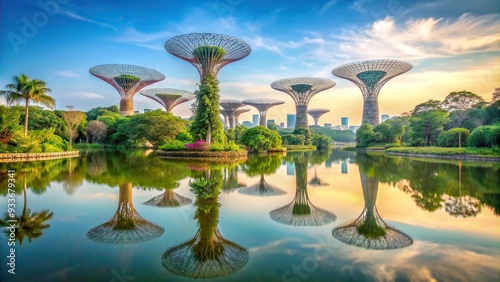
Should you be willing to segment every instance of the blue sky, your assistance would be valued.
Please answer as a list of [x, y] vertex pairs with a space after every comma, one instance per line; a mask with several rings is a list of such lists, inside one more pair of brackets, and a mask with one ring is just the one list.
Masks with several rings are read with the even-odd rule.
[[[390, 0], [330, 1], [259, 1], [237, 0], [197, 1], [130, 1], [28, 0], [10, 1], [2, 0], [0, 34], [0, 87], [9, 83], [13, 75], [25, 73], [31, 77], [45, 80], [51, 89], [59, 110], [71, 105], [84, 112], [98, 106], [118, 105], [120, 97], [114, 88], [89, 74], [88, 70], [95, 65], [109, 63], [134, 64], [152, 68], [164, 73], [167, 79], [148, 87], [168, 87], [194, 91], [199, 77], [195, 67], [167, 53], [162, 45], [172, 36], [195, 32], [223, 33], [243, 39], [251, 45], [253, 51], [247, 58], [224, 67], [219, 73], [221, 99], [239, 99], [264, 97], [282, 99], [286, 104], [270, 109], [267, 118], [286, 123], [286, 114], [294, 112], [293, 100], [284, 93], [273, 90], [269, 84], [276, 80], [289, 77], [316, 76], [333, 79], [338, 84], [333, 88], [318, 94], [311, 100], [309, 108], [327, 108], [332, 110], [320, 119], [320, 123], [340, 124], [340, 116], [349, 116], [349, 124], [360, 124], [362, 112], [362, 97], [358, 88], [350, 82], [333, 76], [330, 71], [341, 64], [370, 59], [403, 59], [415, 65], [412, 70], [390, 81], [382, 88], [379, 98], [380, 114], [398, 115], [429, 99], [441, 100], [452, 91], [470, 90], [489, 100], [495, 87], [500, 87], [500, 3], [495, 0], [463, 1], [445, 0], [421, 1]], [[138, 94], [134, 98], [135, 109], [160, 108], [159, 104]], [[185, 117], [189, 115], [189, 102], [174, 108], [175, 114]], [[258, 111], [252, 108], [251, 112], [243, 114], [239, 121], [247, 120]]]

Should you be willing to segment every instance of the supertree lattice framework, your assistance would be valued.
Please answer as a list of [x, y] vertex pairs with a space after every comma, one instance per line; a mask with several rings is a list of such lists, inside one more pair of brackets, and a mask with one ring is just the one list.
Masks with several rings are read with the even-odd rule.
[[186, 197], [181, 196], [174, 192], [173, 189], [165, 189], [164, 193], [152, 198], [146, 202], [142, 203], [145, 205], [158, 207], [162, 208], [167, 207], [179, 207], [191, 204], [192, 200]]
[[260, 116], [259, 125], [262, 126], [266, 127], [266, 118], [267, 112], [271, 107], [279, 105], [284, 104], [284, 101], [279, 100], [275, 99], [263, 98], [251, 98], [253, 99], [248, 99], [242, 100], [243, 104], [254, 107], [259, 111], [259, 118]]
[[122, 116], [134, 114], [133, 98], [135, 94], [143, 88], [149, 85], [165, 79], [165, 76], [161, 73], [155, 70], [148, 68], [134, 65], [118, 64], [104, 64], [92, 67], [89, 71], [91, 74], [103, 80], [113, 86], [117, 90], [121, 97], [120, 106], [120, 113]]
[[318, 108], [316, 109], [310, 109], [308, 110], [308, 114], [314, 119], [315, 125], [318, 125], [319, 118], [323, 115], [331, 111], [328, 109], [322, 109]]
[[[200, 231], [197, 232], [193, 239], [181, 244], [175, 246], [167, 250], [162, 257], [162, 262], [165, 267], [172, 272], [178, 275], [195, 278], [209, 278], [225, 276], [234, 272], [240, 269], [248, 262], [249, 256], [248, 251], [239, 245], [231, 241], [224, 239], [216, 227], [209, 246], [202, 241]], [[200, 250], [193, 251], [195, 248]], [[200, 252], [205, 254], [201, 256]]]
[[124, 183], [120, 185], [119, 204], [114, 216], [106, 222], [98, 226], [93, 228], [87, 232], [87, 237], [92, 240], [100, 243], [117, 244], [127, 244], [143, 242], [151, 240], [161, 236], [164, 232], [163, 228], [151, 222], [146, 220], [139, 215], [135, 209], [132, 202], [132, 183]]
[[221, 68], [228, 64], [242, 59], [249, 55], [251, 51], [251, 47], [247, 43], [240, 39], [226, 35], [211, 33], [191, 33], [173, 37], [166, 42], [164, 46], [167, 51], [173, 55], [194, 65], [200, 74], [201, 82], [206, 75], [210, 73], [216, 76]]
[[162, 263], [165, 268], [178, 275], [194, 278], [209, 278], [225, 276], [234, 272], [242, 268], [249, 261], [249, 253], [245, 248], [231, 241], [225, 239], [219, 231], [218, 227], [220, 202], [219, 201], [217, 187], [211, 187], [217, 191], [207, 198], [202, 198], [198, 193], [195, 203], [197, 208], [195, 214], [199, 227], [194, 237], [186, 242], [176, 245], [166, 250], [162, 257]]
[[361, 173], [361, 178], [365, 203], [365, 207], [359, 217], [353, 221], [347, 223], [333, 229], [331, 234], [340, 241], [346, 244], [369, 249], [381, 250], [403, 248], [413, 244], [413, 238], [395, 228], [386, 224], [379, 214], [375, 206], [378, 189], [378, 179], [366, 176], [364, 173]]
[[246, 106], [243, 106], [239, 108], [234, 112], [235, 125], [236, 127], [239, 123], [239, 118], [242, 113], [249, 112], [251, 110], [250, 107]]
[[249, 187], [239, 190], [238, 193], [254, 196], [268, 197], [271, 196], [277, 196], [286, 194], [286, 192], [274, 186], [267, 183], [264, 177], [264, 174], [261, 174], [261, 176], [259, 182]]
[[270, 212], [271, 219], [277, 222], [288, 225], [297, 226], [319, 226], [327, 224], [336, 220], [336, 215], [333, 214], [327, 211], [316, 207], [310, 201], [307, 194], [307, 161], [305, 162], [295, 162], [296, 180], [296, 192], [294, 200], [289, 204]]
[[140, 91], [140, 94], [153, 100], [159, 103], [164, 107], [167, 112], [172, 112], [173, 108], [178, 105], [196, 98], [195, 94], [191, 92], [184, 90], [169, 88], [151, 88]]
[[271, 84], [271, 87], [276, 90], [284, 92], [291, 96], [296, 105], [296, 127], [308, 127], [307, 112], [308, 103], [313, 96], [320, 92], [334, 87], [336, 83], [331, 79], [312, 77], [298, 77], [296, 78], [288, 78], [275, 81]]
[[332, 74], [350, 81], [357, 85], [360, 89], [364, 98], [363, 115], [362, 124], [369, 123], [373, 126], [379, 125], [379, 119], [378, 98], [379, 92], [383, 85], [391, 79], [408, 71], [413, 67], [410, 63], [404, 61], [383, 59], [381, 60], [374, 60], [355, 62], [340, 66], [332, 70]]
[[242, 107], [243, 105], [242, 101], [233, 99], [221, 99], [219, 102], [219, 106], [223, 108], [225, 113], [226, 114], [228, 118], [229, 128], [234, 128], [236, 124], [235, 119], [235, 112], [236, 112], [238, 108]]

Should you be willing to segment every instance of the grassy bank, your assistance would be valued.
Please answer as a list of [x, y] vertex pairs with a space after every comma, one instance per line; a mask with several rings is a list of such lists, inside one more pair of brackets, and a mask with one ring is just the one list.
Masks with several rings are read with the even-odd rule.
[[454, 148], [432, 147], [393, 147], [386, 150], [386, 152], [402, 153], [413, 154], [440, 155], [470, 155], [485, 156], [500, 157], [500, 150], [491, 148], [471, 148], [467, 147], [463, 148]]
[[299, 151], [312, 150], [316, 150], [316, 146], [312, 145], [282, 145], [282, 147], [286, 148], [286, 150], [287, 152], [292, 151]]

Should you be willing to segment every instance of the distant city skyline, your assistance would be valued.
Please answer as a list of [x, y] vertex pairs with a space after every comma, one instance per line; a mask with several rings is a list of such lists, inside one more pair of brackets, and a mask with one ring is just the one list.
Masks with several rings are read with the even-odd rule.
[[[492, 93], [500, 84], [500, 51], [499, 46], [500, 6], [496, 0], [462, 1], [458, 0], [386, 1], [363, 0], [358, 1], [312, 0], [305, 4], [295, 5], [281, 1], [140, 1], [122, 0], [118, 6], [116, 1], [48, 0], [26, 0], [14, 1], [0, 0], [2, 8], [0, 12], [0, 90], [15, 76], [25, 72], [29, 77], [45, 80], [56, 101], [56, 109], [63, 110], [69, 105], [74, 105], [76, 110], [86, 111], [101, 106], [119, 105], [120, 97], [113, 88], [90, 74], [88, 69], [99, 64], [131, 64], [151, 68], [165, 74], [166, 80], [148, 86], [184, 89], [191, 92], [196, 90], [199, 76], [195, 69], [187, 63], [169, 54], [164, 48], [164, 43], [173, 36], [196, 32], [222, 33], [240, 38], [251, 45], [253, 51], [248, 57], [225, 68], [219, 74], [221, 99], [275, 98], [285, 101], [283, 106], [271, 108], [267, 115], [278, 123], [287, 122], [287, 113], [295, 113], [293, 100], [288, 95], [274, 91], [269, 84], [276, 80], [291, 77], [311, 76], [333, 79], [338, 85], [313, 97], [308, 108], [326, 108], [331, 110], [321, 118], [321, 123], [337, 124], [341, 117], [349, 117], [349, 124], [361, 124], [363, 99], [358, 88], [348, 81], [334, 77], [331, 73], [332, 69], [346, 63], [375, 59], [396, 59], [408, 61], [414, 66], [412, 70], [384, 86], [378, 99], [380, 112], [392, 117], [411, 110], [418, 104], [431, 99], [442, 100], [452, 91], [470, 90], [490, 102]], [[134, 110], [156, 109], [155, 101], [137, 95], [134, 99]], [[184, 118], [191, 116], [190, 103], [184, 103], [174, 109], [173, 113]], [[250, 120], [257, 110], [253, 109], [241, 115], [240, 120]], [[308, 116], [309, 124], [313, 124], [313, 119]], [[6, 101], [0, 97], [0, 105]]]

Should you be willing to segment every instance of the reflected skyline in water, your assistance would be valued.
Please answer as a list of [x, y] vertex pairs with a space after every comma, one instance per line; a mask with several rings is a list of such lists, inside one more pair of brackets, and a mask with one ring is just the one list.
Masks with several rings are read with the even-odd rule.
[[[500, 258], [500, 230], [490, 227], [500, 225], [499, 164], [444, 161], [417, 160], [373, 154], [336, 151], [330, 152], [290, 152], [286, 155], [250, 156], [246, 162], [230, 165], [172, 161], [139, 151], [96, 151], [82, 152], [81, 158], [10, 164], [9, 169], [16, 169], [17, 184], [22, 184], [26, 178], [26, 194], [23, 185], [16, 185], [17, 216], [22, 217], [24, 205], [31, 216], [41, 215], [38, 231], [19, 237], [24, 239], [22, 246], [18, 246], [18, 266], [31, 271], [16, 274], [17, 281], [52, 281], [63, 271], [70, 281], [109, 281], [125, 267], [128, 274], [142, 281], [188, 281], [195, 277], [216, 277], [212, 281], [282, 281], [283, 277], [301, 279], [293, 270], [293, 266], [300, 266], [310, 281], [330, 281], [331, 276], [343, 280], [394, 280], [397, 276], [403, 280], [437, 280], [468, 281], [476, 279], [487, 281], [499, 276], [500, 270], [496, 263]], [[205, 176], [217, 177], [220, 193], [209, 201], [200, 199], [190, 191], [189, 182]], [[347, 236], [332, 236], [332, 231], [348, 227], [351, 222], [358, 222]], [[0, 179], [1, 202], [6, 202], [6, 177]], [[314, 271], [305, 272], [312, 257], [316, 260]], [[313, 177], [330, 184], [326, 186], [314, 186]], [[85, 236], [92, 230], [94, 241]], [[46, 249], [51, 249], [52, 256], [46, 257]], [[450, 255], [459, 258], [450, 263]], [[37, 264], [30, 264], [32, 259], [40, 260]], [[400, 262], [411, 261], [411, 266]], [[393, 269], [389, 274], [383, 269]]]

